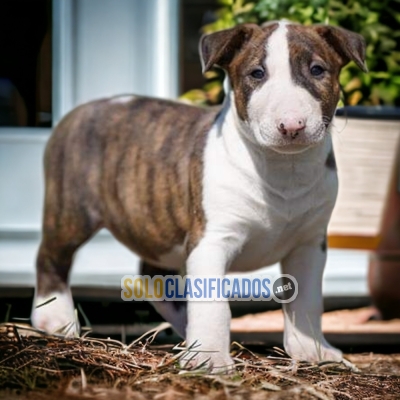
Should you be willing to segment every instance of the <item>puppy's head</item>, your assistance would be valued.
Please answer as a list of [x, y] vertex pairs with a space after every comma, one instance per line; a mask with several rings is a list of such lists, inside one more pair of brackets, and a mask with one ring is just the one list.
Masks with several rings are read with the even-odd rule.
[[237, 120], [241, 127], [250, 140], [261, 146], [268, 147], [282, 153], [292, 153], [301, 152], [321, 141], [325, 136], [330, 122], [333, 117], [340, 96], [339, 74], [342, 67], [352, 60], [364, 71], [368, 71], [364, 63], [365, 55], [365, 42], [361, 35], [337, 27], [322, 25], [305, 26], [283, 22], [272, 22], [260, 27], [252, 24], [246, 24], [230, 29], [203, 36], [200, 42], [200, 52], [204, 72], [215, 66], [222, 68], [227, 72], [232, 89]]

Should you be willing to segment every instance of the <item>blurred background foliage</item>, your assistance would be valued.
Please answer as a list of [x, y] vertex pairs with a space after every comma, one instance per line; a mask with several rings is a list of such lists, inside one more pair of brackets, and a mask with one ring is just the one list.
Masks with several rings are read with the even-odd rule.
[[[215, 15], [215, 21], [203, 27], [203, 33], [209, 33], [224, 29], [230, 28], [238, 24], [250, 22], [261, 24], [266, 21], [286, 19], [307, 25], [315, 23], [324, 23], [340, 26], [359, 33], [363, 35], [367, 43], [366, 55], [368, 68], [370, 72], [366, 74], [359, 70], [353, 62], [347, 65], [342, 71], [340, 79], [343, 91], [343, 104], [348, 105], [393, 105], [400, 106], [400, 0], [313, 0], [309, 1], [301, 0], [217, 0], [220, 6]], [[194, 103], [212, 105], [221, 103], [223, 99], [222, 82], [224, 74], [218, 70], [212, 70], [205, 75], [207, 81], [202, 89], [194, 89], [184, 94], [182, 98]]]

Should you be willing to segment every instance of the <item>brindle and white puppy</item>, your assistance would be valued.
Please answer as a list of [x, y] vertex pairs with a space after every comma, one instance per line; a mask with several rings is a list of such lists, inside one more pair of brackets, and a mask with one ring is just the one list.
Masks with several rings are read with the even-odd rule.
[[[68, 284], [68, 277], [74, 252], [103, 226], [146, 262], [146, 268], [176, 269], [192, 275], [223, 275], [229, 271], [249, 271], [281, 261], [283, 272], [295, 276], [299, 289], [296, 301], [284, 305], [285, 324], [284, 347], [293, 358], [307, 360], [341, 360], [342, 353], [328, 344], [321, 331], [322, 296], [321, 292], [322, 278], [326, 257], [326, 229], [337, 195], [337, 180], [329, 128], [339, 97], [339, 72], [351, 59], [364, 71], [365, 44], [362, 36], [340, 28], [321, 25], [307, 27], [283, 22], [273, 22], [262, 27], [248, 24], [202, 37], [200, 47], [204, 72], [217, 65], [226, 71], [231, 87], [221, 110], [201, 108], [169, 101], [127, 96], [95, 101], [76, 108], [60, 122], [48, 143], [45, 158], [46, 189], [42, 240], [37, 259], [37, 284], [34, 306], [56, 295], [57, 300], [45, 306], [33, 309], [32, 320], [35, 326], [51, 333], [72, 321], [71, 335], [80, 328], [75, 322], [73, 302]], [[190, 344], [198, 340], [202, 349], [216, 352], [199, 353], [193, 362], [200, 363], [206, 358], [214, 369], [233, 364], [229, 354], [230, 336], [230, 311], [228, 302], [188, 302], [187, 312], [166, 302], [154, 304], [171, 321]]]

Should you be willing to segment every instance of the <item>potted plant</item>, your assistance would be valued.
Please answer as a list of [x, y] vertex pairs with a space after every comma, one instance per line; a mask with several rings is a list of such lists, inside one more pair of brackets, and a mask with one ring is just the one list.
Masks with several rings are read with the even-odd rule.
[[[371, 249], [375, 251], [371, 256], [369, 272], [369, 285], [372, 298], [384, 318], [400, 317], [400, 232], [400, 175], [399, 168], [400, 98], [400, 21], [399, 0], [310, 0], [218, 0], [221, 7], [216, 13], [215, 21], [203, 27], [203, 32], [208, 33], [233, 27], [237, 24], [249, 22], [261, 24], [266, 21], [285, 19], [304, 24], [323, 23], [338, 25], [363, 35], [366, 40], [366, 62], [370, 71], [367, 75], [362, 72], [351, 62], [341, 72], [342, 99], [333, 128], [333, 139], [337, 157], [339, 176], [341, 183], [338, 200], [330, 226], [330, 246]], [[223, 72], [217, 70], [206, 73], [206, 82], [202, 90], [196, 89], [185, 93], [181, 98], [199, 104], [215, 105], [222, 102], [223, 96], [222, 84]]]

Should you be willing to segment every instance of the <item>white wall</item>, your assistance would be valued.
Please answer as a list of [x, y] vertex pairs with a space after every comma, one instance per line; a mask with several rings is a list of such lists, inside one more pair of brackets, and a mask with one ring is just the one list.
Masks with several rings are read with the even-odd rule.
[[3, 128], [0, 133], [0, 233], [5, 232], [11, 232], [13, 233], [40, 230], [40, 225], [44, 186], [43, 188], [42, 169], [43, 151], [49, 135], [49, 129], [19, 129], [17, 128], [8, 130]]
[[121, 93], [132, 93], [166, 97], [176, 97], [178, 93], [177, 89], [178, 57], [178, 0], [85, 0], [77, 2], [75, 26], [76, 53], [75, 64], [76, 74], [75, 89], [75, 103], [80, 103], [98, 97]]
[[[53, 0], [53, 118], [55, 122], [76, 105], [89, 100], [105, 96], [128, 93], [174, 98], [178, 95], [179, 27], [179, 0]], [[43, 191], [42, 168], [42, 158], [46, 141], [51, 132], [51, 129], [21, 128], [0, 128], [0, 234], [11, 232], [40, 231]]]

